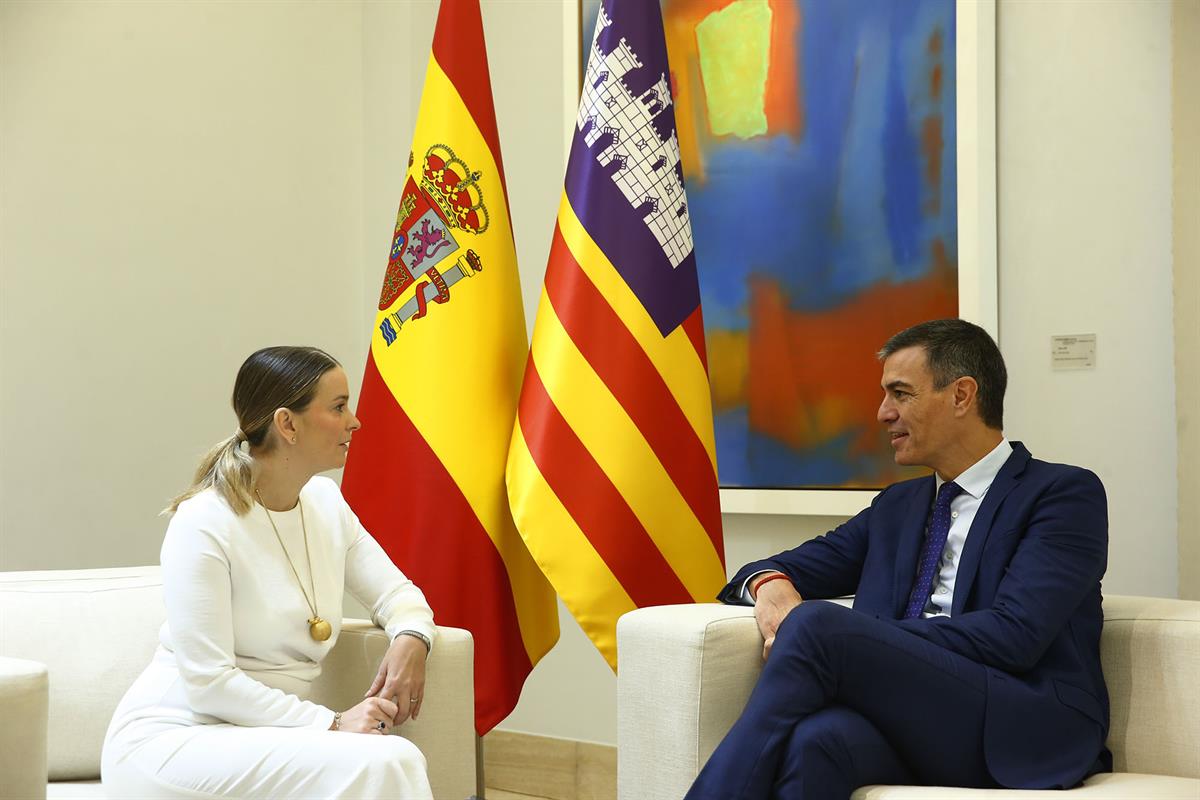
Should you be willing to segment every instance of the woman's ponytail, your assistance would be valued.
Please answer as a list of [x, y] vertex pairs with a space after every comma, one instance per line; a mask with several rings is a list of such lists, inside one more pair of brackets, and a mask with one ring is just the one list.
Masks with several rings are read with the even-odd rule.
[[209, 488], [214, 488], [227, 502], [237, 515], [247, 514], [254, 502], [253, 460], [248, 451], [244, 434], [240, 430], [235, 435], [219, 443], [208, 451], [200, 462], [190, 487], [171, 501], [163, 513], [174, 513], [182, 502]]

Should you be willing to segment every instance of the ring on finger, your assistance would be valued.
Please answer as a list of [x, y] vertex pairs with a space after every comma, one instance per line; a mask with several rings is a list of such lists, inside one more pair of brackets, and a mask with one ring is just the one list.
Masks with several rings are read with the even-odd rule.
[[387, 725], [385, 721], [380, 721], [376, 726], [378, 730], [382, 731], [386, 730]]

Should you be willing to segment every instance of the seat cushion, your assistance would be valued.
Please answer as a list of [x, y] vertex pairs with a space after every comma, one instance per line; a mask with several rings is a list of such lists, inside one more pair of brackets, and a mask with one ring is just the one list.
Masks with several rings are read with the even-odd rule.
[[151, 660], [165, 616], [158, 566], [114, 569], [0, 573], [0, 655], [37, 661], [47, 665], [50, 689], [47, 766], [50, 780], [75, 780], [99, 778], [102, 740], [117, 704], [130, 685]]
[[1092, 776], [1081, 786], [1066, 792], [1058, 790], [1016, 790], [1012, 789], [986, 790], [939, 787], [909, 786], [870, 786], [861, 788], [853, 793], [852, 800], [1195, 800], [1200, 797], [1200, 780], [1176, 777], [1130, 773], [1109, 773]]
[[91, 781], [61, 782], [50, 783], [47, 787], [47, 800], [106, 800], [106, 796], [99, 780], [89, 780]]

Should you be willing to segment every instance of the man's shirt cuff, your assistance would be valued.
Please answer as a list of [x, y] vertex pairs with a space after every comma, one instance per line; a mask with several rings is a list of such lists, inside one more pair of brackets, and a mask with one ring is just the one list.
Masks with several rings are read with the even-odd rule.
[[755, 598], [750, 595], [750, 583], [757, 577], [764, 574], [780, 572], [779, 570], [765, 569], [754, 573], [747, 577], [743, 583], [741, 588], [740, 597], [744, 602], [750, 605], [755, 605]]

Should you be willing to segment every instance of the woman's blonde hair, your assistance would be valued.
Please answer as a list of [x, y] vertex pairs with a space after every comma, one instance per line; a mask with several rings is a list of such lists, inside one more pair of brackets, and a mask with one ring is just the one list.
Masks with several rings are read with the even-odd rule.
[[238, 428], [234, 435], [214, 446], [201, 460], [190, 487], [172, 500], [163, 513], [174, 513], [182, 502], [209, 488], [214, 488], [238, 515], [246, 514], [254, 504], [254, 461], [249, 452], [249, 447], [259, 448], [266, 443], [276, 411], [282, 407], [300, 413], [312, 402], [318, 381], [326, 372], [341, 365], [332, 356], [315, 347], [277, 346], [258, 350], [246, 359], [238, 371], [232, 395], [232, 405], [238, 420]]

